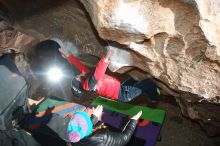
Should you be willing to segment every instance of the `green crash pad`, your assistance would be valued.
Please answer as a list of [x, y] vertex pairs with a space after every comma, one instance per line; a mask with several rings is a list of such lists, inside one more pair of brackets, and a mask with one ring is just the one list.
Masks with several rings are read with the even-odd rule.
[[165, 111], [160, 109], [154, 109], [147, 107], [135, 105], [133, 105], [126, 103], [119, 102], [109, 99], [100, 96], [93, 101], [92, 105], [95, 106], [99, 105], [103, 105], [104, 108], [109, 110], [117, 112], [130, 116], [137, 114], [141, 109], [143, 113], [141, 117], [142, 119], [146, 119], [151, 121], [154, 122], [162, 124], [165, 116]]

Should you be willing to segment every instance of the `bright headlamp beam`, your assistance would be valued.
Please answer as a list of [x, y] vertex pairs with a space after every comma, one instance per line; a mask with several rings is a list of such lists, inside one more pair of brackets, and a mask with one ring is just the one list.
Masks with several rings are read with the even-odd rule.
[[59, 82], [63, 76], [63, 75], [62, 71], [58, 68], [56, 67], [52, 67], [54, 68], [49, 69], [48, 73], [47, 71], [47, 76], [50, 81], [55, 82]]

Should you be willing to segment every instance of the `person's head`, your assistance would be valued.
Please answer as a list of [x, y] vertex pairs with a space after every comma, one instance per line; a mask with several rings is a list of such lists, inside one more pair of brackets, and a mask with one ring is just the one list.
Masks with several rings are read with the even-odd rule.
[[89, 115], [86, 112], [82, 111], [77, 111], [79, 112], [75, 112], [71, 118], [71, 120], [69, 122], [67, 130], [68, 136], [70, 142], [75, 143], [79, 141], [85, 137], [91, 134], [92, 133], [93, 125]]
[[33, 47], [27, 54], [29, 60], [31, 65], [31, 69], [35, 71], [43, 71], [49, 67], [53, 65], [57, 65], [59, 64], [61, 66], [68, 64], [68, 62], [62, 57], [60, 52], [59, 51], [60, 46], [56, 41], [50, 40], [45, 40], [41, 42], [40, 42]]

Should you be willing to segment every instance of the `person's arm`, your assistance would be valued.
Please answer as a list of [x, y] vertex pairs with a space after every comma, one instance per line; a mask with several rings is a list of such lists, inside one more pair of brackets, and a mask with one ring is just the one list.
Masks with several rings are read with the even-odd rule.
[[110, 63], [110, 59], [108, 59], [112, 56], [112, 52], [113, 51], [109, 50], [106, 56], [101, 58], [101, 59], [97, 65], [96, 64], [96, 68], [94, 72], [90, 74], [90, 76], [91, 77], [87, 78], [86, 82], [88, 82], [88, 85], [87, 90], [89, 90], [95, 92], [100, 89], [94, 88], [98, 81], [102, 78], [103, 78], [104, 75], [108, 66]]
[[89, 72], [89, 69], [84, 66], [74, 55], [69, 55], [67, 58], [68, 62], [76, 67], [81, 73], [82, 74], [84, 75], [85, 74]]
[[95, 79], [98, 80], [101, 78], [102, 78], [105, 73], [107, 68], [110, 63], [110, 60], [104, 57], [102, 57], [102, 58], [97, 65], [95, 70], [94, 75]]
[[102, 78], [105, 73], [107, 68], [110, 63], [110, 59], [113, 55], [114, 53], [112, 49], [109, 49], [106, 55], [107, 56], [102, 57], [98, 64], [97, 65], [94, 73], [94, 77], [97, 81], [101, 78]]
[[81, 73], [83, 75], [89, 72], [89, 69], [84, 66], [74, 55], [70, 53], [71, 52], [67, 50], [69, 49], [64, 48], [60, 47], [62, 48], [59, 48], [59, 50], [61, 54], [64, 58], [68, 60], [68, 62], [76, 67]]
[[105, 141], [105, 145], [108, 146], [123, 146], [127, 144], [130, 140], [132, 135], [133, 135], [135, 128], [136, 128], [137, 120], [131, 119], [126, 127], [123, 132], [119, 133], [121, 132], [116, 132], [106, 131], [106, 135], [104, 141]]
[[124, 130], [123, 128], [122, 132], [115, 132], [107, 131], [105, 132], [105, 136], [103, 138], [105, 139], [102, 141], [105, 141], [105, 145], [108, 146], [123, 146], [125, 145], [130, 141], [131, 137], [133, 134], [137, 124], [137, 120], [139, 119], [142, 114], [142, 111], [141, 111], [135, 115], [129, 120], [128, 124], [126, 124]]
[[94, 88], [98, 81], [102, 78], [105, 73], [106, 70], [110, 62], [109, 60], [104, 57], [99, 61], [99, 62], [96, 67], [95, 71], [91, 73], [89, 78], [87, 78], [86, 82], [88, 82], [88, 90], [96, 92], [97, 89]]

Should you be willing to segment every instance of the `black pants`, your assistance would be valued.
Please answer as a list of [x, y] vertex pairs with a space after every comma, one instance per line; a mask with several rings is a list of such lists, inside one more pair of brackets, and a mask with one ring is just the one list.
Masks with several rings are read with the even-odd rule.
[[142, 94], [148, 97], [151, 101], [155, 101], [159, 95], [157, 91], [157, 87], [155, 83], [151, 80], [149, 78], [139, 81], [137, 81], [132, 78], [129, 78], [121, 84], [121, 86], [119, 96], [119, 100], [124, 102], [128, 102], [135, 98], [136, 97]]

